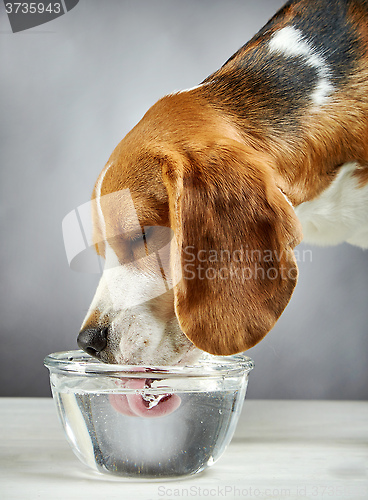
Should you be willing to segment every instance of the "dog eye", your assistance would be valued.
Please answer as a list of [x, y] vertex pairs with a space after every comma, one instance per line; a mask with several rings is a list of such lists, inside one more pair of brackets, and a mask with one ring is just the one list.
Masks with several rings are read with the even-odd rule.
[[148, 226], [150, 227], [145, 227], [143, 231], [143, 236], [145, 240], [152, 237], [155, 230], [155, 227], [153, 226]]
[[174, 233], [169, 227], [159, 226], [149, 226], [144, 228], [144, 240], [149, 253], [155, 252], [159, 250], [169, 244], [171, 240]]
[[144, 237], [144, 233], [140, 232], [141, 233], [138, 233], [129, 237], [129, 241], [132, 242], [134, 242], [143, 241]]

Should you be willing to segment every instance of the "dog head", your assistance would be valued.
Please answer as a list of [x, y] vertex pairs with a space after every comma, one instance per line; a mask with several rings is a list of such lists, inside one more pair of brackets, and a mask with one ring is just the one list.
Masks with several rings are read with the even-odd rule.
[[289, 301], [297, 280], [297, 268], [292, 248], [301, 241], [300, 226], [292, 208], [276, 185], [269, 158], [247, 147], [235, 128], [217, 111], [197, 101], [195, 95], [176, 94], [164, 98], [151, 108], [136, 127], [118, 145], [98, 179], [93, 194], [94, 241], [97, 252], [106, 259], [104, 272], [78, 338], [79, 346], [106, 362], [153, 365], [162, 365], [192, 362], [202, 351], [218, 355], [227, 355], [244, 351], [259, 342], [273, 326]]

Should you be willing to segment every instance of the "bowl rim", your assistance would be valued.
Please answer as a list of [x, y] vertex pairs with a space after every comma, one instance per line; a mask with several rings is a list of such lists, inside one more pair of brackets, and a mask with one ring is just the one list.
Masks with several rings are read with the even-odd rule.
[[139, 378], [202, 377], [215, 377], [241, 375], [245, 373], [249, 373], [254, 367], [254, 363], [251, 358], [243, 354], [236, 354], [229, 356], [215, 356], [205, 353], [201, 356], [200, 361], [193, 365], [159, 366], [124, 365], [103, 363], [81, 350], [72, 350], [51, 353], [44, 358], [44, 365], [52, 372], [72, 373], [82, 375], [86, 374], [118, 376], [119, 377]]

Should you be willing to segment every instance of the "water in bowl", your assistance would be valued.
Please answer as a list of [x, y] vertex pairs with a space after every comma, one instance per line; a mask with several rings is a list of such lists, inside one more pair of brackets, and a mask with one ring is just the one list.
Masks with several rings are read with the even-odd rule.
[[[88, 391], [72, 389], [68, 380], [68, 387], [53, 387], [54, 398], [58, 406], [62, 422], [73, 449], [82, 462], [98, 471], [125, 477], [137, 477], [153, 479], [187, 476], [196, 473], [213, 464], [222, 453], [231, 440], [238, 418], [234, 418], [234, 414], [239, 414], [245, 395], [246, 383], [239, 389], [238, 383], [232, 388], [210, 392], [183, 390], [175, 392], [181, 399], [181, 405], [170, 414], [156, 418], [134, 417], [120, 413], [111, 404], [108, 392], [94, 392], [89, 385]], [[144, 395], [147, 399], [147, 390]]]

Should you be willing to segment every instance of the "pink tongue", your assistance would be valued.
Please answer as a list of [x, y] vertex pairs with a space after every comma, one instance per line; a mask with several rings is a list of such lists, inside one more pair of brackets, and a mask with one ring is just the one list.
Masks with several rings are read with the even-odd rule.
[[[114, 409], [123, 414], [130, 416], [153, 417], [159, 417], [168, 415], [176, 410], [181, 405], [181, 400], [179, 396], [175, 394], [163, 396], [156, 404], [155, 400], [151, 406], [149, 401], [144, 399], [141, 394], [110, 394], [109, 399], [110, 403]], [[123, 385], [130, 389], [143, 389], [145, 386], [145, 379], [130, 379]]]

